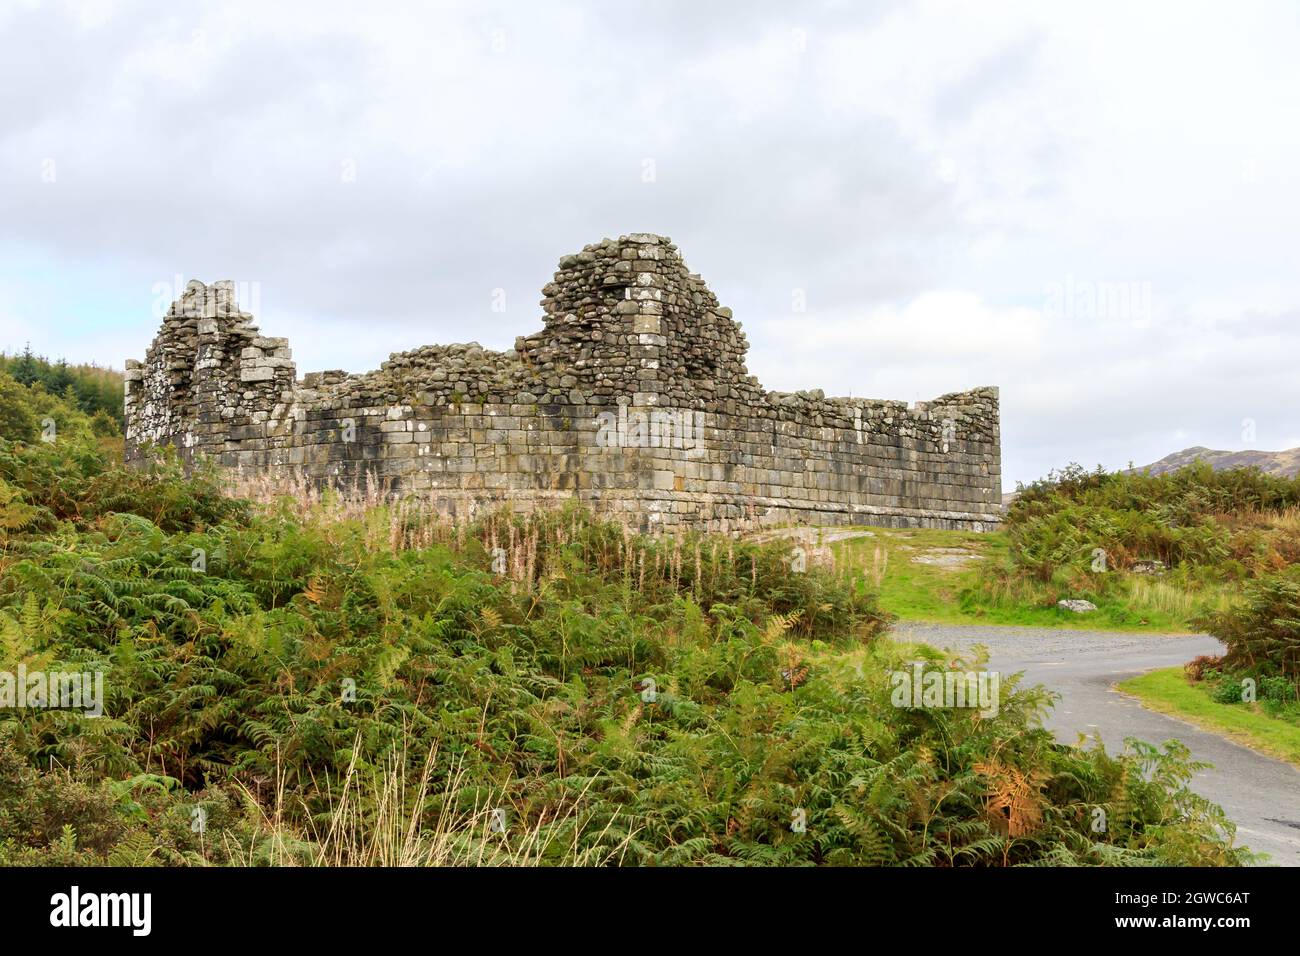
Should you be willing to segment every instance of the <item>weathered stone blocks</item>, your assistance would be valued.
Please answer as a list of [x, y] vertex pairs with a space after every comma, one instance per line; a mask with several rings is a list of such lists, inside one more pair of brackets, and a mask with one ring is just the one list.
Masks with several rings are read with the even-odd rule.
[[594, 244], [561, 260], [554, 279], [542, 289], [543, 330], [517, 339], [511, 352], [489, 351], [477, 343], [427, 346], [393, 356], [373, 373], [315, 372], [298, 379], [287, 340], [262, 336], [234, 301], [233, 283], [192, 283], [169, 311], [145, 361], [126, 363], [127, 457], [138, 461], [151, 445], [174, 444], [188, 463], [205, 454], [223, 465], [293, 473], [321, 483], [345, 484], [373, 478], [394, 494], [418, 494], [457, 517], [507, 503], [519, 509], [573, 498], [649, 529], [683, 526], [730, 528], [779, 522], [888, 524], [915, 527], [991, 528], [1000, 518], [1000, 444], [998, 390], [987, 387], [919, 403], [828, 398], [818, 389], [790, 394], [766, 392], [744, 366], [748, 344], [738, 324], [665, 237], [636, 234]]

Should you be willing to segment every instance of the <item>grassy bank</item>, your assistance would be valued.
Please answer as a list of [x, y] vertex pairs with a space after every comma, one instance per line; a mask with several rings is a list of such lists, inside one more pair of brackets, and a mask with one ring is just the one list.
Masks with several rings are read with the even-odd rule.
[[1147, 707], [1179, 718], [1235, 741], [1258, 752], [1284, 760], [1300, 768], [1300, 723], [1271, 714], [1261, 704], [1227, 703], [1216, 701], [1213, 684], [1189, 682], [1182, 668], [1170, 668], [1153, 672], [1121, 682], [1119, 690], [1138, 698]]
[[[1263, 474], [1254, 468], [1215, 472], [1206, 464], [1197, 464], [1163, 475], [1093, 472], [1072, 465], [1024, 488], [1006, 511], [1002, 527], [996, 534], [867, 528], [838, 540], [839, 530], [825, 534], [838, 565], [861, 574], [879, 588], [881, 607], [900, 618], [948, 623], [977, 623], [1137, 631], [1184, 632], [1202, 629], [1207, 619], [1227, 620], [1240, 609], [1252, 585], [1288, 571], [1300, 560], [1300, 480]], [[1091, 602], [1096, 609], [1079, 615], [1057, 606], [1064, 598]]]
[[[830, 543], [838, 567], [853, 568], [877, 587], [881, 609], [901, 619], [956, 624], [1010, 625], [1123, 631], [1186, 632], [1193, 630], [1193, 620], [1208, 607], [1224, 607], [1236, 591], [1231, 586], [1190, 585], [1115, 569], [1104, 586], [1065, 587], [1054, 581], [1043, 582], [1007, 573], [1012, 564], [1012, 539], [1006, 531], [983, 533], [921, 529], [858, 528], [848, 532], [857, 536]], [[1083, 596], [1097, 604], [1097, 611], [1079, 614], [1057, 607], [1058, 599]]]

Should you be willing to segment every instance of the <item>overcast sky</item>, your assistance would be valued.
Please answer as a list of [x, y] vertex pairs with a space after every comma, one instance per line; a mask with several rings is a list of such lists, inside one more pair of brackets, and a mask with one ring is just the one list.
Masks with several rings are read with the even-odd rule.
[[1257, 3], [789, 3], [785, 2], [451, 3], [42, 3], [2, 0], [0, 13], [0, 347], [116, 366], [145, 353], [166, 303], [189, 278], [234, 280], [265, 334], [289, 336], [300, 369], [373, 369], [394, 350], [470, 339], [500, 350], [541, 326], [540, 293], [561, 256], [604, 237], [645, 230], [670, 236], [748, 332], [751, 370], [768, 388], [915, 400], [988, 383], [1001, 386], [1006, 488], [1073, 460], [1119, 468], [1189, 446], [1275, 448], [1300, 445], [1300, 5]]

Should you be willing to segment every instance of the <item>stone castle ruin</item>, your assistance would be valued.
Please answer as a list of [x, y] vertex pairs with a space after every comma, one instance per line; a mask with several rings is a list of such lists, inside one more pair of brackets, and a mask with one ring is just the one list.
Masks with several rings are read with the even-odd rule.
[[416, 495], [449, 515], [465, 518], [505, 503], [523, 509], [572, 499], [645, 530], [683, 528], [729, 530], [788, 523], [988, 529], [1000, 520], [1000, 438], [997, 388], [981, 388], [920, 403], [825, 397], [820, 390], [790, 394], [766, 391], [744, 366], [748, 344], [740, 326], [663, 236], [635, 234], [596, 243], [561, 259], [553, 281], [543, 288], [544, 327], [503, 353], [469, 345], [428, 346], [394, 355], [376, 371], [356, 376], [335, 370], [298, 376], [286, 339], [264, 337], [235, 301], [233, 284], [191, 282], [169, 310], [145, 360], [126, 363], [127, 459], [141, 461], [153, 446], [173, 445], [188, 465], [202, 456], [246, 473], [300, 476], [314, 483], [345, 486], [370, 480], [395, 495]]

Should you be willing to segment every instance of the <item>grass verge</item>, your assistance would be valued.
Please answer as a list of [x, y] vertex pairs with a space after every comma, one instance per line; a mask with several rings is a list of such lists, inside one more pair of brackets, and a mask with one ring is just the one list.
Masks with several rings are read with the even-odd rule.
[[1213, 701], [1206, 686], [1189, 683], [1180, 667], [1154, 671], [1118, 684], [1120, 691], [1135, 697], [1150, 709], [1177, 717], [1232, 740], [1257, 752], [1280, 759], [1300, 768], [1300, 726], [1267, 714], [1256, 704], [1226, 704]]
[[[1188, 633], [1200, 601], [1173, 583], [1116, 572], [1124, 578], [1112, 596], [1065, 594], [1050, 584], [1015, 581], [980, 587], [983, 567], [1007, 563], [1010, 544], [1006, 532], [982, 533], [928, 529], [849, 528], [857, 536], [831, 542], [837, 566], [858, 569], [878, 588], [880, 607], [902, 620], [948, 623], [1156, 633]], [[1060, 597], [1087, 596], [1097, 604], [1098, 611], [1078, 614], [1056, 607]]]

